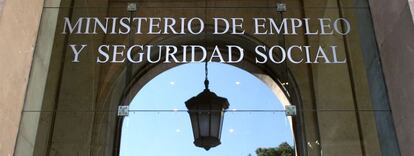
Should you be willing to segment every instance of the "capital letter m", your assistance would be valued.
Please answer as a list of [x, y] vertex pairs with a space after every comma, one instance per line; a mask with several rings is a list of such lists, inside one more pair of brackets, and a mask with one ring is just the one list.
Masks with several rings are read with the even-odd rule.
[[70, 19], [67, 17], [65, 17], [64, 20], [64, 26], [62, 34], [66, 34], [67, 33], [67, 29], [69, 30], [68, 34], [72, 34], [75, 29], [77, 29], [77, 30], [76, 34], [80, 34], [81, 32], [82, 22], [83, 18], [82, 17], [77, 20], [74, 26], [72, 26]]

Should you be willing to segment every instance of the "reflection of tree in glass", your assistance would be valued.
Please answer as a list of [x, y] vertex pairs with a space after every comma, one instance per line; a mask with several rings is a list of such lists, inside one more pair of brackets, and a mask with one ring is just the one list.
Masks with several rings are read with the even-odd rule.
[[260, 148], [256, 149], [256, 152], [257, 156], [294, 156], [294, 148], [287, 143], [288, 142], [282, 142], [278, 147], [274, 148]]

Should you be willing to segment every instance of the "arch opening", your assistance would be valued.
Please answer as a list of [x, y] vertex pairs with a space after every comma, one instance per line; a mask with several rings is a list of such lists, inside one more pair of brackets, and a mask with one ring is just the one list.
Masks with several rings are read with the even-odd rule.
[[[130, 104], [130, 115], [125, 118], [122, 126], [121, 145], [121, 150], [120, 154], [124, 156], [137, 154], [142, 155], [161, 155], [165, 152], [175, 155], [215, 155], [219, 154], [236, 155], [242, 155], [255, 154], [255, 149], [264, 148], [276, 147], [281, 143], [286, 142], [293, 146], [295, 144], [291, 121], [284, 113], [284, 105], [288, 104], [287, 98], [274, 81], [267, 80], [268, 77], [261, 75], [254, 75], [236, 67], [229, 65], [218, 63], [209, 63], [209, 77], [211, 84], [211, 90], [219, 95], [228, 98], [230, 103], [230, 108], [225, 114], [223, 131], [222, 132], [222, 144], [212, 150], [207, 152], [192, 145], [192, 131], [188, 115], [185, 108], [184, 101], [193, 96], [203, 89], [204, 71], [203, 64], [197, 63], [193, 63], [176, 67], [163, 72], [150, 81], [139, 91]], [[154, 151], [158, 148], [165, 148], [166, 150]], [[191, 76], [182, 73], [192, 73]], [[241, 150], [241, 146], [246, 147]]]
[[[290, 70], [288, 69], [287, 64], [257, 64], [252, 61], [255, 57], [253, 52], [256, 45], [261, 44], [266, 45], [254, 37], [243, 35], [245, 36], [224, 35], [219, 39], [207, 34], [196, 36], [188, 36], [186, 35], [161, 37], [157, 39], [153, 40], [151, 44], [161, 44], [165, 43], [178, 44], [191, 44], [198, 43], [208, 48], [212, 45], [219, 44], [239, 44], [246, 52], [248, 54], [242, 62], [230, 65], [240, 68], [254, 75], [272, 89], [273, 93], [278, 97], [284, 106], [292, 104], [296, 106], [299, 113], [294, 117], [291, 120], [294, 138], [296, 138], [296, 147], [298, 155], [306, 155], [307, 148], [305, 136], [305, 128], [303, 124], [303, 114], [301, 114], [302, 104], [298, 87], [294, 78]], [[121, 89], [122, 94], [120, 98], [119, 105], [129, 105], [138, 92], [151, 80], [162, 72], [184, 64], [170, 63], [161, 63], [153, 64], [145, 62], [138, 65], [136, 64], [132, 64], [128, 65], [119, 72], [118, 76], [109, 75], [109, 79], [114, 82], [111, 90]], [[118, 118], [115, 126], [115, 135], [114, 154], [118, 155], [120, 150], [121, 140], [121, 133], [123, 122], [123, 118]], [[178, 51], [178, 55], [182, 55], [182, 51]], [[110, 93], [110, 96], [115, 96]]]

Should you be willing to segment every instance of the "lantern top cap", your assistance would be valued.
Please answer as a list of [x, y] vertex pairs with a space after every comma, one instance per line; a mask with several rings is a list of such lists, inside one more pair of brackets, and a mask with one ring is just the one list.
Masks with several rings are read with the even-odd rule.
[[229, 106], [228, 100], [226, 98], [218, 96], [213, 92], [212, 92], [208, 89], [204, 89], [202, 92], [186, 101], [185, 103], [188, 109], [192, 107], [190, 106], [196, 105], [213, 104], [217, 104], [221, 105], [222, 108], [227, 109]]

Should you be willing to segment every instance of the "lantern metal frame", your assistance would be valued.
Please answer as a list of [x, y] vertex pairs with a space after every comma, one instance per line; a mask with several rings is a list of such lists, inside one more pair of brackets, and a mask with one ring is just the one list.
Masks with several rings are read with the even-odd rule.
[[207, 61], [205, 67], [206, 78], [204, 82], [205, 86], [204, 90], [196, 96], [191, 98], [185, 102], [191, 121], [193, 132], [194, 138], [194, 142], [195, 146], [203, 148], [206, 150], [208, 150], [221, 144], [221, 134], [224, 118], [224, 114], [225, 110], [229, 108], [229, 103], [227, 99], [223, 97], [218, 96], [213, 92], [209, 91], [208, 85], [209, 87]]

